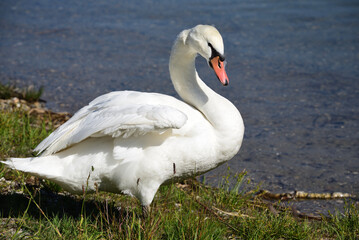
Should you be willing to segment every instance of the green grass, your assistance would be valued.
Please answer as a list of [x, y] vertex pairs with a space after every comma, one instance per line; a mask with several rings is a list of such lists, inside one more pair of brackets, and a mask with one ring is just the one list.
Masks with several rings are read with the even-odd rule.
[[[344, 213], [336, 213], [319, 221], [295, 218], [289, 209], [284, 209], [274, 202], [273, 206], [278, 210], [276, 214], [268, 208], [268, 203], [252, 194], [257, 190], [247, 191], [245, 173], [240, 173], [235, 177], [237, 184], [231, 189], [227, 175], [224, 177], [220, 188], [212, 188], [191, 179], [179, 184], [173, 184], [161, 187], [154, 199], [150, 216], [146, 220], [142, 218], [138, 200], [130, 197], [116, 194], [102, 193], [88, 194], [84, 192], [82, 196], [74, 196], [63, 192], [56, 184], [38, 179], [26, 174], [7, 169], [1, 163], [0, 170], [0, 179], [4, 177], [7, 181], [0, 181], [0, 239], [165, 239], [359, 239], [359, 210], [357, 205], [348, 204]], [[0, 117], [0, 156], [2, 160], [8, 157], [21, 157], [32, 156], [31, 150], [54, 129], [50, 119], [36, 119], [23, 112], [1, 112]]]
[[5, 84], [0, 83], [0, 99], [7, 99], [15, 97], [25, 100], [29, 102], [34, 102], [39, 101], [44, 89], [45, 88], [41, 87], [39, 89], [35, 89], [31, 86], [24, 88], [21, 89], [16, 87], [15, 85]]
[[[0, 147], [0, 157], [3, 158], [13, 156], [11, 157], [20, 156], [31, 156], [32, 149], [43, 139], [49, 134], [49, 131], [45, 129], [52, 129], [51, 122], [47, 127], [41, 123], [36, 119], [32, 119], [24, 113], [20, 111], [16, 111], [14, 112], [2, 112], [0, 115], [0, 140], [1, 138]], [[41, 126], [37, 125], [41, 124]]]

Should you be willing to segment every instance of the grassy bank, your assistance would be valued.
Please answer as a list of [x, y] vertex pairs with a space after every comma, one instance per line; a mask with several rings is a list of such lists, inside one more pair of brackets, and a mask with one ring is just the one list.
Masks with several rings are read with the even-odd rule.
[[[57, 185], [16, 171], [9, 170], [0, 164], [0, 239], [146, 239], [359, 239], [359, 211], [358, 206], [348, 205], [344, 213], [333, 214], [328, 217], [323, 217], [319, 220], [299, 216], [290, 209], [283, 208], [279, 203], [268, 202], [255, 195], [255, 191], [241, 190], [245, 184], [245, 173], [238, 174], [236, 187], [230, 188], [226, 177], [219, 188], [213, 188], [200, 183], [193, 179], [176, 184], [161, 187], [153, 202], [151, 215], [147, 219], [142, 219], [138, 201], [130, 197], [114, 194], [102, 193], [88, 194], [84, 191], [83, 196], [74, 196], [62, 191]], [[32, 156], [31, 150], [54, 129], [52, 115], [33, 116], [24, 111], [17, 110], [13, 111], [2, 111], [0, 115], [0, 156], [2, 160], [11, 157], [25, 157]]]

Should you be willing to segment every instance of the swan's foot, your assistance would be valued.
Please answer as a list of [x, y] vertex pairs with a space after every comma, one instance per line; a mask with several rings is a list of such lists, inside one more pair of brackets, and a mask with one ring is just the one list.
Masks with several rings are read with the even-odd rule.
[[151, 208], [149, 205], [142, 205], [142, 216], [143, 218], [147, 218], [150, 214]]

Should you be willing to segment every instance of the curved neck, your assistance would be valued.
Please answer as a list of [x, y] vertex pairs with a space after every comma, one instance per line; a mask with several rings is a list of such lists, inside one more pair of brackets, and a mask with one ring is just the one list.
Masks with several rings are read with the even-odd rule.
[[217, 130], [224, 131], [233, 127], [233, 120], [237, 120], [236, 115], [241, 120], [240, 114], [237, 109], [232, 103], [209, 88], [199, 77], [195, 68], [195, 60], [197, 53], [183, 43], [185, 42], [178, 38], [172, 49], [169, 65], [169, 68], [172, 81], [176, 91], [184, 101], [198, 109]]
[[180, 41], [177, 41], [172, 49], [169, 65], [169, 69], [172, 82], [177, 92], [184, 101], [193, 106], [197, 108], [202, 106], [208, 101], [208, 97], [206, 93], [208, 90], [212, 91], [202, 82], [197, 73], [195, 67], [195, 59], [198, 54], [190, 49]]

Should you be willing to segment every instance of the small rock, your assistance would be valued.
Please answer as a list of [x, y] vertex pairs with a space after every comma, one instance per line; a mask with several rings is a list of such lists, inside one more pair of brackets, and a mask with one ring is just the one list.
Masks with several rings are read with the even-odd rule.
[[17, 104], [21, 101], [16, 97], [14, 97], [13, 99], [12, 97], [12, 102], [15, 104]]
[[33, 105], [35, 108], [42, 108], [42, 106], [40, 102], [34, 102]]

